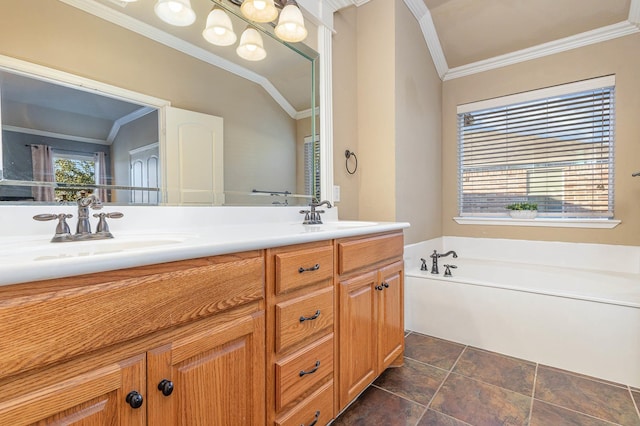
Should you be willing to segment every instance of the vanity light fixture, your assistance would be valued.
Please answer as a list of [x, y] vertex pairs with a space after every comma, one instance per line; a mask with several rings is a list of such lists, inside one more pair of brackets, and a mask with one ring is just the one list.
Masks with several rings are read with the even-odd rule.
[[295, 0], [287, 0], [286, 4], [281, 12], [277, 26], [275, 28], [275, 32], [278, 37], [284, 41], [289, 42], [299, 42], [304, 40], [307, 36], [307, 30], [304, 25], [304, 21], [303, 16]]
[[243, 0], [240, 9], [244, 16], [251, 21], [265, 23], [274, 21], [278, 16], [278, 12], [274, 3], [274, 0]]
[[236, 42], [237, 38], [236, 34], [234, 33], [232, 23], [230, 18], [225, 11], [218, 7], [214, 7], [207, 17], [206, 26], [202, 34], [205, 39], [210, 43], [220, 46], [229, 46]]
[[242, 58], [251, 61], [258, 61], [264, 59], [266, 56], [266, 51], [263, 46], [263, 41], [259, 32], [254, 28], [247, 26], [240, 38], [240, 43], [236, 50], [237, 54]]
[[188, 26], [194, 23], [196, 18], [196, 15], [194, 11], [191, 7], [190, 0], [158, 0], [154, 8], [156, 15], [162, 20], [170, 25], [179, 26]]

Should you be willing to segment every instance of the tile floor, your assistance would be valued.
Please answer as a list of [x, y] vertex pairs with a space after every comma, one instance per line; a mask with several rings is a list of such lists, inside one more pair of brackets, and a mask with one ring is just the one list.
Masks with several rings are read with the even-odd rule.
[[640, 389], [630, 387], [590, 377], [415, 333], [410, 331], [406, 336], [405, 361], [404, 366], [387, 370], [343, 413], [334, 421], [333, 426], [352, 425], [462, 426], [509, 425], [540, 426], [599, 426], [611, 425], [640, 426]]

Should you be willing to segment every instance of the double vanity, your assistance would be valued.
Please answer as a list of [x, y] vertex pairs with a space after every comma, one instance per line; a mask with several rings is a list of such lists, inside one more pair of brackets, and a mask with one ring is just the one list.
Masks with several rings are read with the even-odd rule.
[[28, 237], [4, 228], [0, 272], [0, 377], [0, 424], [42, 424], [78, 422], [100, 425], [326, 425], [387, 367], [403, 362], [403, 230], [408, 223], [338, 222], [336, 209], [329, 209], [319, 225], [304, 225], [296, 208], [119, 207], [125, 217], [109, 224], [115, 239], [52, 244], [53, 223], [32, 222], [33, 207], [15, 207], [11, 213], [19, 223], [30, 219]]

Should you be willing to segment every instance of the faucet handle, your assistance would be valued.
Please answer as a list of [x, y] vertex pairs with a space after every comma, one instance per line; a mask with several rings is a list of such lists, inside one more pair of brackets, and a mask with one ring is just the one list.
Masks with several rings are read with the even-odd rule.
[[456, 269], [457, 267], [456, 265], [444, 264], [445, 269], [444, 276], [447, 277], [451, 277], [452, 275], [450, 269]]
[[113, 219], [121, 218], [125, 215], [120, 212], [112, 212], [110, 213], [99, 213], [93, 214], [93, 217], [98, 217], [99, 221], [96, 230], [96, 234], [100, 234], [102, 236], [106, 238], [114, 238], [110, 231], [107, 223], [105, 218], [115, 218]]
[[65, 220], [74, 216], [71, 214], [59, 213], [61, 214], [40, 214], [33, 216], [33, 219], [39, 221], [46, 221], [58, 219], [58, 225], [57, 223], [55, 234], [51, 241], [56, 242], [68, 241], [72, 239], [70, 228]]

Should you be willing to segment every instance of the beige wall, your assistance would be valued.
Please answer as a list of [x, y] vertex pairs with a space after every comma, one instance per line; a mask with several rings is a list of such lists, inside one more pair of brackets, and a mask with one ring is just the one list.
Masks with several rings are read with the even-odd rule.
[[[443, 218], [442, 235], [600, 243], [634, 245], [640, 245], [640, 179], [631, 177], [631, 173], [640, 170], [640, 54], [640, 33], [609, 41], [486, 72], [443, 82], [443, 151], [442, 160]], [[458, 225], [452, 219], [457, 213], [457, 167], [456, 106], [465, 103], [610, 74], [616, 74], [615, 183], [615, 218], [623, 222], [613, 230], [589, 229]]]
[[[222, 117], [224, 121], [225, 190], [250, 191], [253, 186], [262, 185], [268, 190], [285, 190], [284, 185], [295, 191], [295, 142], [296, 122], [277, 105], [271, 96], [256, 84], [74, 8], [58, 1], [14, 0], [3, 0], [0, 12], [4, 18], [0, 30], [0, 54], [35, 63], [148, 95], [171, 101], [172, 106]], [[247, 117], [260, 117], [262, 120], [247, 120]]]
[[395, 49], [396, 24], [395, 20], [396, 8], [389, 0], [373, 0], [357, 8], [357, 85], [358, 109], [357, 113], [359, 174], [359, 218], [363, 220], [392, 221], [396, 220], [395, 149]]
[[[440, 182], [441, 110], [441, 82], [436, 72], [418, 23], [402, 0], [372, 0], [360, 7], [343, 9], [334, 15], [337, 33], [333, 38], [334, 128], [334, 182], [341, 187], [340, 217], [346, 219], [411, 222], [411, 227], [405, 233], [407, 244], [441, 236]], [[345, 169], [344, 149], [355, 151], [360, 161], [356, 175], [349, 175]]]
[[[350, 7], [341, 10], [334, 14], [334, 24], [336, 32], [333, 36], [332, 43], [333, 54], [332, 58], [333, 96], [333, 151], [334, 185], [340, 186], [340, 202], [335, 203], [339, 208], [340, 218], [346, 220], [357, 220], [359, 216], [359, 190], [360, 174], [358, 170], [353, 176], [345, 170], [345, 150], [355, 151], [359, 158], [357, 115], [358, 103], [356, 88], [358, 67], [356, 54], [357, 48], [357, 7]], [[354, 164], [350, 159], [350, 166], [352, 171]]]
[[425, 43], [423, 35], [414, 17], [402, 0], [396, 0], [396, 76], [395, 80], [396, 160], [396, 220], [410, 222], [411, 226], [405, 233], [405, 242], [409, 244], [441, 236], [441, 204], [442, 198], [441, 175], [441, 89], [442, 85]]

